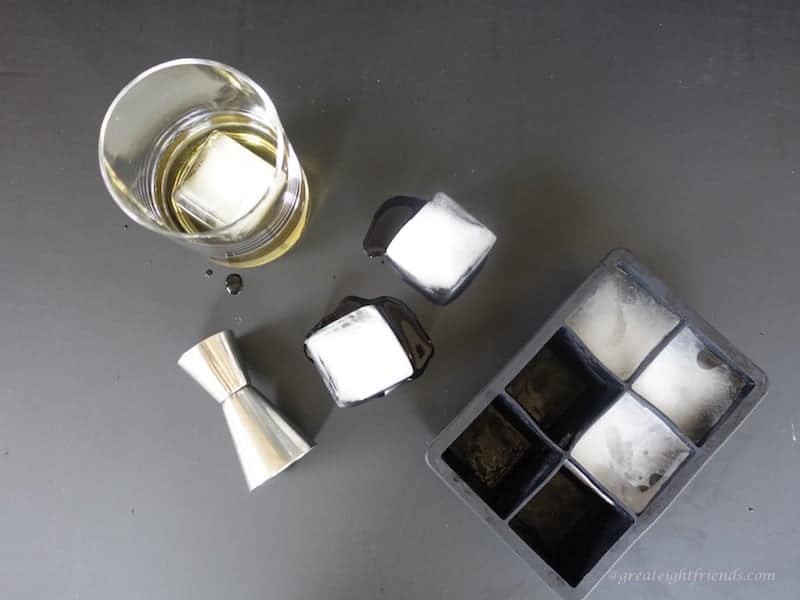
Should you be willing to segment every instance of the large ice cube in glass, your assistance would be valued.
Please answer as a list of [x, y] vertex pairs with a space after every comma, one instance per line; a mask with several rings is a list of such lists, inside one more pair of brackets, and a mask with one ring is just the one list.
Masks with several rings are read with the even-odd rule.
[[679, 323], [679, 318], [659, 303], [635, 281], [618, 268], [599, 280], [591, 296], [567, 318], [566, 323], [579, 337], [591, 352], [611, 371], [622, 379], [628, 379], [650, 352]]
[[642, 512], [665, 482], [690, 454], [690, 450], [676, 434], [656, 415], [631, 395], [626, 393], [581, 436], [571, 452], [572, 458], [619, 500], [636, 513]]
[[[425, 202], [415, 198], [399, 197], [388, 200], [377, 212], [364, 243], [369, 256], [385, 255], [407, 280], [434, 301], [443, 304], [455, 298], [475, 274], [486, 258], [496, 240], [497, 236], [444, 193], [437, 193], [431, 201]], [[394, 236], [389, 239], [377, 239], [382, 236]]]
[[705, 346], [690, 329], [686, 328], [667, 344], [633, 383], [633, 389], [657, 408], [676, 424], [688, 437], [700, 444], [707, 433], [725, 413], [739, 396], [746, 383], [746, 379], [733, 370]]
[[275, 176], [275, 167], [226, 134], [214, 131], [203, 142], [190, 167], [189, 173], [172, 195], [178, 208], [208, 229], [214, 229], [234, 223], [258, 207], [260, 212], [267, 211], [268, 193]]
[[305, 351], [317, 368], [336, 403], [341, 406], [353, 406], [373, 397], [385, 394], [402, 382], [420, 375], [432, 354], [432, 344], [416, 318], [405, 304], [390, 298], [382, 298], [372, 301], [351, 297], [342, 302], [334, 313], [319, 323], [305, 339]]

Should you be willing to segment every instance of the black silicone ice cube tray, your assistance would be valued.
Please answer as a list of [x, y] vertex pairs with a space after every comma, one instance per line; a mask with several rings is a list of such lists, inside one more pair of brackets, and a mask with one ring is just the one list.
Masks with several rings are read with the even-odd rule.
[[492, 380], [433, 441], [426, 456], [432, 470], [565, 599], [584, 598], [612, 566], [657, 519], [706, 462], [732, 434], [766, 393], [767, 376], [686, 305], [625, 249], [613, 250], [510, 362]]

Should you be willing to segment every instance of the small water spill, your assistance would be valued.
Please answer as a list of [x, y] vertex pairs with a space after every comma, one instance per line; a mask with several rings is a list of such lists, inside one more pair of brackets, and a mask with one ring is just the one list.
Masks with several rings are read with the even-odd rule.
[[232, 273], [226, 277], [225, 282], [225, 288], [227, 292], [231, 295], [237, 295], [242, 291], [243, 287], [243, 281], [242, 276], [236, 273]]

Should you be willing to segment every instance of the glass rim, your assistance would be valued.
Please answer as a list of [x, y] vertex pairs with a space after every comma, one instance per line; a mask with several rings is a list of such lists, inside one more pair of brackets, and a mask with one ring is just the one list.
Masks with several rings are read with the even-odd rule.
[[142, 218], [138, 212], [132, 209], [124, 199], [120, 198], [111, 180], [104, 151], [104, 146], [108, 124], [119, 103], [133, 88], [155, 73], [175, 67], [188, 66], [208, 66], [222, 69], [245, 81], [273, 113], [281, 134], [276, 136], [276, 164], [282, 164], [286, 159], [286, 142], [282, 124], [273, 102], [264, 89], [253, 79], [241, 71], [227, 64], [212, 59], [194, 58], [179, 58], [156, 64], [141, 72], [132, 79], [117, 93], [105, 112], [99, 131], [98, 148], [99, 167], [104, 184], [117, 206], [131, 219], [139, 225], [151, 231], [180, 240], [199, 240], [226, 244], [219, 237], [236, 230], [240, 223], [258, 209], [257, 205], [234, 221], [224, 226], [200, 232], [187, 232], [175, 231], [156, 224], [155, 220]]

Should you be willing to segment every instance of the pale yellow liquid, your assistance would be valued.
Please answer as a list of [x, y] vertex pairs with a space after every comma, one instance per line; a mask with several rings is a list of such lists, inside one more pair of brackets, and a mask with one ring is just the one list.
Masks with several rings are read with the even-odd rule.
[[[275, 167], [275, 138], [243, 115], [227, 114], [212, 116], [199, 127], [195, 127], [178, 137], [163, 151], [156, 169], [155, 194], [158, 210], [170, 228], [185, 233], [194, 233], [208, 231], [207, 227], [182, 209], [173, 195], [189, 174], [193, 163], [207, 137], [216, 131], [224, 133]], [[245, 254], [213, 260], [218, 263], [240, 267], [255, 267], [272, 261], [284, 254], [298, 242], [307, 224], [309, 211], [308, 190], [306, 179], [303, 173], [296, 205], [283, 226], [261, 246]], [[251, 226], [250, 233], [254, 234], [274, 226], [284, 206], [278, 201], [259, 221]], [[283, 190], [279, 190], [279, 196], [283, 194]]]

